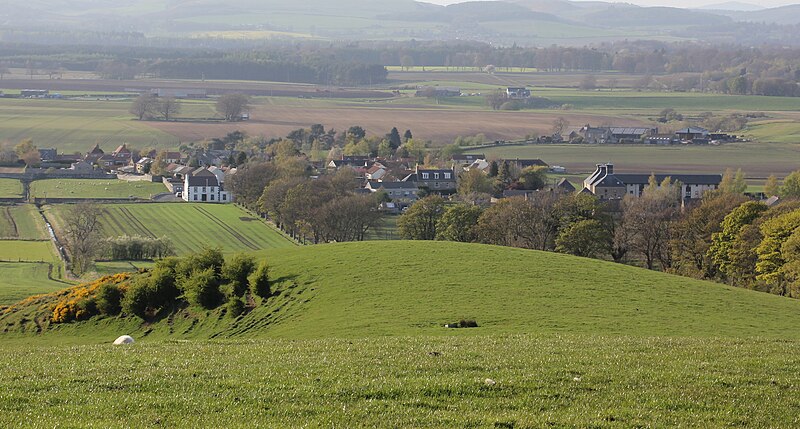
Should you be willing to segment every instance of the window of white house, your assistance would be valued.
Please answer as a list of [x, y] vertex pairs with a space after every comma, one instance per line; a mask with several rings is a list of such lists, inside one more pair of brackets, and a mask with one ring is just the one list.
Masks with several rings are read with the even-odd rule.
[[227, 194], [222, 194], [222, 200], [227, 200]]
[[210, 195], [210, 200], [213, 201], [215, 200], [215, 195], [213, 194]]
[[444, 173], [444, 178], [447, 179], [451, 179], [451, 173]]
[[198, 200], [198, 196], [196, 194], [193, 196], [193, 200], [196, 201]]
[[422, 178], [424, 179], [428, 179], [429, 177], [429, 173], [422, 173]]
[[438, 180], [440, 175], [438, 174], [440, 173], [434, 173], [434, 179]]

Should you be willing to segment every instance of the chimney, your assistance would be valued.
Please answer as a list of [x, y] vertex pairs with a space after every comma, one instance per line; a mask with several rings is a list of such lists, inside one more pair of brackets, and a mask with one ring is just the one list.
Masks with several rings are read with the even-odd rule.
[[614, 173], [614, 165], [610, 163], [608, 163], [605, 165], [608, 176], [609, 175], [613, 175]]

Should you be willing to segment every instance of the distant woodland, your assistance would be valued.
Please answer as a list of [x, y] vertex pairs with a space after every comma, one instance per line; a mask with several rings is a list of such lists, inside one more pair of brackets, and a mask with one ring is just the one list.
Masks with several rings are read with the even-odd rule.
[[[477, 42], [319, 42], [265, 42], [256, 49], [166, 48], [143, 46], [108, 46], [94, 45], [48, 46], [14, 43], [0, 43], [0, 66], [46, 70], [68, 70], [95, 71], [110, 79], [132, 79], [138, 77], [236, 79], [340, 85], [369, 85], [387, 82], [387, 66], [447, 67], [453, 70], [480, 70], [501, 72], [510, 67], [542, 71], [617, 72], [642, 75], [639, 87], [663, 90], [682, 91], [698, 90], [726, 93], [783, 96], [800, 96], [800, 48], [788, 48], [769, 45], [754, 47], [683, 42], [671, 43], [648, 41], [606, 43], [584, 47], [499, 47]], [[654, 75], [669, 75], [672, 79], [660, 79], [657, 88], [649, 77]], [[124, 40], [121, 34], [109, 35], [110, 39]]]

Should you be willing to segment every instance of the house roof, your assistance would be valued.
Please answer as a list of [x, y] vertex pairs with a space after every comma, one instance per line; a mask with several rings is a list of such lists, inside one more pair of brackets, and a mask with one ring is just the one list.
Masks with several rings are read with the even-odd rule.
[[395, 190], [398, 189], [405, 189], [414, 190], [418, 189], [417, 185], [412, 182], [397, 181], [393, 182], [384, 182], [368, 181], [366, 187], [368, 189], [373, 189], [377, 190], [382, 188]]
[[541, 159], [512, 159], [508, 160], [504, 160], [511, 163], [515, 163], [521, 168], [533, 166], [539, 166], [548, 167], [549, 165]]
[[703, 128], [697, 127], [687, 127], [689, 128], [681, 129], [675, 132], [677, 134], [707, 134], [710, 132], [709, 131]]
[[104, 151], [100, 148], [99, 144], [96, 144], [89, 153], [90, 154], [100, 155], [104, 154]]
[[130, 150], [127, 147], [125, 143], [123, 143], [123, 144], [117, 147], [113, 153], [116, 154], [130, 154]]
[[610, 127], [610, 130], [613, 135], [635, 135], [639, 136], [651, 132], [650, 128], [626, 127]]
[[205, 176], [187, 176], [188, 186], [190, 187], [197, 186], [216, 187], [220, 185], [216, 177], [212, 175], [211, 177]]
[[561, 189], [572, 192], [576, 190], [576, 189], [566, 178], [562, 178], [557, 184], [556, 186]]

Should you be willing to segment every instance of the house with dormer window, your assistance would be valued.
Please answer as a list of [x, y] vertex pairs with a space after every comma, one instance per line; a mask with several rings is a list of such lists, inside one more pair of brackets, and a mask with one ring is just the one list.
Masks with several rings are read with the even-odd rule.
[[441, 195], [450, 195], [456, 193], [457, 189], [457, 176], [453, 170], [447, 169], [422, 169], [417, 166], [414, 173], [408, 175], [401, 181], [408, 182], [412, 182], [416, 183], [417, 187], [423, 189], [427, 189], [429, 192]]

